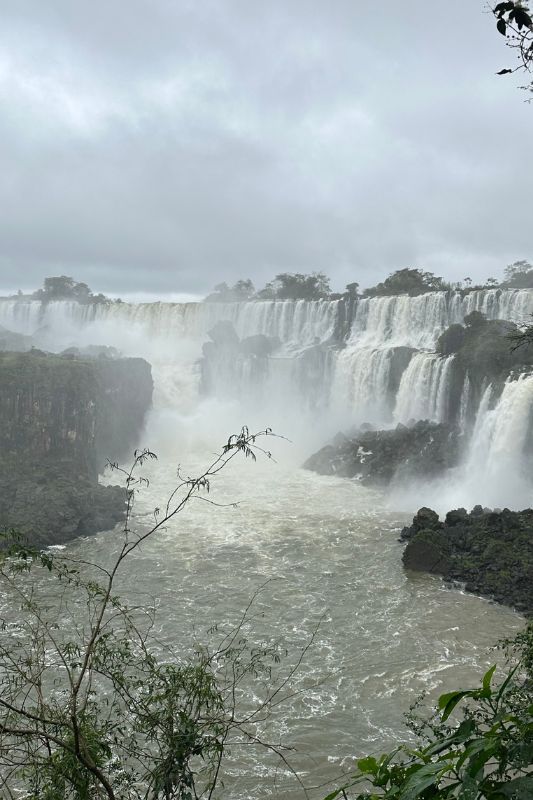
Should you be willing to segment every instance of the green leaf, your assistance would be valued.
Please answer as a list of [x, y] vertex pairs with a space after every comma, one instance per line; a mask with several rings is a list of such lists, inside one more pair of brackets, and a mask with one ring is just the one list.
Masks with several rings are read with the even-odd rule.
[[513, 800], [530, 800], [533, 795], [533, 774], [516, 778], [504, 784], [497, 784], [497, 790], [502, 796], [513, 798]]
[[453, 768], [448, 764], [443, 764], [443, 762], [435, 762], [421, 766], [416, 772], [411, 775], [402, 789], [397, 800], [414, 800], [418, 797], [430, 786], [434, 785], [445, 773], [450, 771]]
[[472, 696], [474, 690], [460, 690], [444, 694], [439, 697], [438, 706], [441, 711], [442, 709], [442, 721], [444, 721], [448, 718], [455, 707], [465, 696]]
[[335, 790], [329, 794], [323, 799], [325, 800], [334, 800], [340, 795], [344, 788], [340, 788]]
[[454, 733], [451, 735], [435, 742], [424, 750], [424, 756], [430, 756], [435, 755], [443, 751], [456, 744], [462, 743], [468, 740], [472, 734], [475, 728], [475, 722], [471, 719], [467, 719], [462, 722]]
[[482, 682], [483, 690], [489, 690], [490, 692], [491, 682], [492, 678], [496, 669], [497, 664], [494, 664], [485, 674]]
[[504, 37], [506, 34], [506, 22], [501, 17], [497, 22], [497, 29]]
[[357, 766], [360, 772], [364, 774], [369, 774], [376, 775], [378, 771], [379, 767], [377, 762], [374, 757], [369, 756], [358, 760], [357, 762]]

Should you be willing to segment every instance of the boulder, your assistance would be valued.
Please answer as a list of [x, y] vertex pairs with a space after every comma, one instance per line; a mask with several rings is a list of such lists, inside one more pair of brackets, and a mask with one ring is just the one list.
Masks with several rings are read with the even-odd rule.
[[403, 554], [403, 563], [406, 568], [442, 575], [446, 580], [463, 582], [466, 590], [491, 598], [500, 603], [511, 606], [529, 616], [533, 615], [533, 510], [513, 511], [507, 509], [492, 511], [477, 506], [469, 513], [464, 509], [458, 509], [448, 512], [443, 523], [431, 509], [420, 509], [410, 526], [402, 531], [401, 539], [408, 541]]
[[400, 424], [393, 430], [371, 430], [362, 428], [344, 438], [337, 437], [330, 443], [309, 458], [304, 464], [304, 468], [323, 474], [354, 478], [367, 485], [385, 486], [394, 480], [408, 481], [416, 478], [433, 477], [456, 465], [459, 459], [461, 438], [459, 432], [451, 426], [420, 420], [410, 427]]

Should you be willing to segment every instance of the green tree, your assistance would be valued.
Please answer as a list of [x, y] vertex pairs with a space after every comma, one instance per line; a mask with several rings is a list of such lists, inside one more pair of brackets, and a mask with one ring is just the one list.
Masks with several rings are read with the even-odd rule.
[[266, 284], [263, 290], [257, 293], [257, 299], [296, 300], [319, 300], [328, 298], [331, 292], [329, 278], [322, 272], [315, 272], [310, 274], [296, 273], [281, 273], [275, 276], [274, 280]]
[[352, 282], [347, 284], [345, 290], [345, 294], [348, 299], [354, 299], [358, 297], [359, 291], [359, 286], [360, 286], [358, 282]]
[[71, 299], [81, 303], [96, 302], [107, 302], [107, 298], [101, 294], [94, 296], [86, 283], [75, 281], [72, 277], [63, 275], [62, 276], [48, 277], [44, 279], [43, 288], [35, 292], [33, 297], [44, 302], [59, 300]]
[[433, 273], [424, 271], [420, 269], [404, 268], [393, 273], [382, 282], [365, 290], [364, 295], [369, 297], [402, 294], [408, 294], [413, 296], [433, 291], [442, 291], [449, 288], [444, 279], [436, 276]]
[[249, 279], [245, 280], [240, 280], [235, 283], [233, 287], [229, 287], [226, 281], [215, 286], [213, 292], [204, 299], [208, 302], [242, 302], [251, 299], [255, 292], [255, 288], [253, 282]]
[[[89, 564], [73, 555], [32, 552], [12, 537], [0, 560], [0, 586], [4, 608], [6, 598], [16, 601], [0, 625], [0, 782], [2, 797], [32, 800], [182, 800], [212, 796], [222, 775], [221, 764], [229, 746], [262, 745], [258, 724], [265, 719], [293, 672], [279, 678], [272, 670], [283, 654], [279, 645], [248, 645], [249, 613], [254, 597], [235, 628], [217, 630], [215, 647], [197, 646], [191, 657], [163, 646], [154, 634], [154, 610], [125, 604], [116, 594], [116, 578], [143, 542], [154, 536], [195, 498], [217, 505], [208, 495], [212, 481], [237, 454], [255, 460], [258, 453], [270, 456], [257, 439], [272, 434], [269, 429], [253, 436], [246, 428], [228, 439], [221, 452], [197, 478], [183, 477], [178, 469], [178, 483], [162, 509], [155, 509], [152, 524], [135, 527], [132, 512], [137, 494], [147, 482], [139, 470], [156, 456], [148, 450], [136, 453], [131, 469], [123, 471], [127, 500], [125, 521], [117, 554], [108, 565]], [[262, 696], [241, 712], [239, 699], [247, 689], [247, 681], [261, 677], [254, 684], [254, 697]], [[287, 765], [282, 746], [266, 743]]]
[[533, 266], [527, 260], [519, 260], [510, 265], [507, 266], [504, 271], [504, 281], [502, 285], [508, 288], [533, 288]]

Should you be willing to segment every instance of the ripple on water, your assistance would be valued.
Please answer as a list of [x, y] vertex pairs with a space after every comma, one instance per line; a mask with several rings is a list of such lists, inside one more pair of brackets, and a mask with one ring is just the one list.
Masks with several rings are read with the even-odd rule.
[[[279, 706], [264, 730], [297, 748], [290, 760], [310, 785], [325, 782], [353, 764], [351, 756], [393, 746], [404, 735], [403, 714], [420, 691], [441, 692], [475, 679], [490, 661], [489, 645], [521, 626], [520, 616], [479, 598], [446, 588], [438, 578], [423, 575], [407, 577], [402, 568], [398, 532], [411, 516], [387, 511], [378, 495], [346, 480], [321, 477], [302, 470], [284, 469], [277, 464], [233, 464], [217, 481], [212, 498], [221, 504], [240, 499], [238, 509], [219, 509], [196, 501], [162, 533], [142, 547], [121, 579], [121, 592], [139, 597], [155, 596], [159, 605], [159, 634], [168, 642], [186, 650], [196, 638], [218, 621], [235, 623], [256, 589], [270, 579], [257, 600], [253, 634], [258, 642], [267, 637], [278, 638], [289, 651], [288, 662], [293, 664], [320, 621], [316, 637], [292, 683], [292, 696]], [[290, 772], [278, 768], [270, 754], [235, 750], [229, 762], [226, 789], [232, 799], [270, 795], [296, 797], [301, 794]], [[168, 463], [158, 462], [151, 470], [151, 487], [143, 492], [136, 507], [138, 514], [150, 512], [172, 488]], [[109, 558], [112, 533], [73, 543], [72, 549], [90, 552], [92, 558]]]

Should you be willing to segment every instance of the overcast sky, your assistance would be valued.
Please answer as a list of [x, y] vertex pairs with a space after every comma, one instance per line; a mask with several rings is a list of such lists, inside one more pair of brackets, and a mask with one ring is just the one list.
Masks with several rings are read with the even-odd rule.
[[336, 289], [353, 280], [369, 286], [399, 267], [423, 267], [452, 279], [499, 277], [505, 265], [520, 258], [533, 259], [533, 220], [531, 194], [533, 105], [528, 105], [515, 77], [495, 77], [496, 70], [514, 63], [481, 0], [363, 2], [355, 0], [0, 0], [0, 289], [35, 289], [46, 275], [67, 274], [99, 291], [117, 294], [206, 293], [215, 283], [251, 277], [259, 287], [278, 271], [326, 271]]

